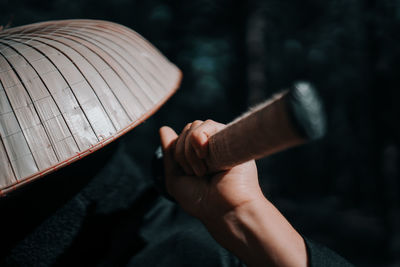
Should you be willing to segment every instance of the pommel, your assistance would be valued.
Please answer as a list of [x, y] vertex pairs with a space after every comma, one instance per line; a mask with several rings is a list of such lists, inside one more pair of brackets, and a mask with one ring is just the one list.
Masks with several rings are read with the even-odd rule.
[[289, 92], [287, 100], [288, 102], [288, 110], [293, 120], [293, 124], [304, 138], [308, 140], [318, 139], [325, 135], [326, 129], [326, 121], [325, 114], [322, 102], [318, 94], [314, 88], [310, 83], [301, 81], [294, 84], [292, 89]]

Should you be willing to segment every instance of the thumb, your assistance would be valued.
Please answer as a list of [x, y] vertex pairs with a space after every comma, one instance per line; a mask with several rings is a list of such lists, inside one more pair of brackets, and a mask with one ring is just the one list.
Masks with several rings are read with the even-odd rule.
[[190, 205], [197, 202], [201, 198], [204, 193], [207, 186], [206, 180], [198, 177], [188, 176], [182, 176], [182, 172], [178, 171], [180, 167], [175, 161], [173, 157], [173, 152], [174, 146], [178, 136], [174, 130], [169, 127], [165, 126], [159, 129], [161, 144], [163, 149], [164, 159], [164, 168], [165, 172], [166, 186], [168, 193], [183, 205], [188, 206], [187, 209], [190, 210]]
[[165, 172], [169, 174], [170, 173], [171, 173], [176, 163], [175, 162], [172, 155], [174, 145], [178, 136], [175, 131], [171, 128], [166, 126], [162, 126], [159, 131], [161, 144], [163, 150], [164, 158], [164, 164]]

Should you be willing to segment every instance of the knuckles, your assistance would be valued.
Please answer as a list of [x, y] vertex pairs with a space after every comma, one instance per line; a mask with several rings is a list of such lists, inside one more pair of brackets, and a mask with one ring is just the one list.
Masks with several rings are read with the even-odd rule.
[[212, 134], [223, 127], [223, 124], [218, 123], [210, 119], [204, 121], [200, 120], [196, 120], [192, 122], [187, 124], [183, 129], [181, 134], [178, 139], [178, 144], [175, 148], [174, 155], [175, 160], [181, 164], [181, 165], [188, 161], [192, 161], [198, 157], [192, 153], [195, 153], [194, 148], [201, 149], [202, 144], [204, 141], [204, 137], [208, 138]]
[[190, 142], [196, 145], [200, 145], [201, 143], [201, 139], [203, 132], [201, 129], [197, 129], [193, 131], [189, 137], [190, 138]]
[[184, 127], [182, 132], [186, 131], [190, 129], [192, 125], [192, 123], [189, 123], [184, 126], [186, 127]]

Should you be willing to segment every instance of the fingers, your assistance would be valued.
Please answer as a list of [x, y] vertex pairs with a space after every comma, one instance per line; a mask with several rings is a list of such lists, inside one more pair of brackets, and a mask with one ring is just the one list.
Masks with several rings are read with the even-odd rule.
[[190, 135], [188, 137], [190, 138], [190, 142], [192, 145], [196, 153], [199, 158], [204, 159], [208, 154], [208, 141], [211, 136], [215, 134], [221, 130], [225, 127], [225, 125], [214, 121], [212, 120], [206, 120], [206, 121], [191, 131]]
[[186, 174], [191, 175], [204, 176], [207, 172], [207, 167], [205, 163], [205, 159], [208, 154], [208, 141], [210, 137], [225, 127], [223, 124], [215, 122], [211, 120], [204, 121], [197, 120], [192, 123], [186, 124], [176, 142], [174, 154], [174, 157]]
[[176, 142], [174, 154], [175, 159], [183, 169], [187, 175], [193, 175], [193, 171], [186, 158], [185, 151], [185, 143], [186, 137], [192, 125], [192, 123], [188, 123], [183, 129]]
[[191, 138], [192, 132], [196, 130], [197, 128], [203, 124], [203, 121], [198, 120], [194, 122], [193, 122], [191, 126], [186, 135], [185, 142], [185, 157], [187, 161], [187, 162], [197, 177], [198, 176], [203, 176], [206, 174], [207, 168], [203, 160], [197, 156], [192, 144], [191, 143]]

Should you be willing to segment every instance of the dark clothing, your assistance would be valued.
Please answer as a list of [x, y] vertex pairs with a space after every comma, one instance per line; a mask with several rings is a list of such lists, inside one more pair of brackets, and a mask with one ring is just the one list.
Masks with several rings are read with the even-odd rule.
[[[216, 242], [199, 221], [186, 214], [180, 207], [158, 195], [152, 186], [151, 179], [144, 179], [139, 168], [127, 155], [122, 142], [104, 168], [86, 185], [76, 194], [52, 213], [48, 213], [40, 223], [24, 236], [16, 240], [2, 238], [2, 251], [8, 252], [2, 255], [0, 265], [15, 266], [122, 266], [244, 266], [239, 260]], [[312, 266], [348, 266], [343, 259], [331, 251], [306, 240]], [[23, 230], [12, 226], [18, 224], [8, 224], [10, 235]], [[25, 217], [23, 225], [29, 229], [29, 224], [35, 221]], [[48, 204], [57, 200], [51, 196], [55, 199], [47, 199]], [[45, 194], [44, 188], [51, 190], [45, 187], [38, 190]], [[46, 209], [44, 205], [35, 208]], [[77, 179], [81, 177], [70, 177], [70, 179]], [[15, 216], [8, 213], [8, 218]]]
[[[243, 266], [237, 258], [219, 245], [211, 236], [199, 221], [183, 212], [178, 205], [161, 197], [152, 185], [150, 177], [145, 179], [137, 165], [126, 153], [124, 142], [121, 142], [110, 160], [81, 190], [53, 212], [49, 211], [38, 224], [34, 226], [36, 211], [28, 216], [18, 216], [36, 209], [38, 213], [47, 208], [44, 204], [34, 205], [27, 210], [8, 209], [9, 213], [2, 218], [3, 223], [6, 219], [13, 222], [7, 222], [9, 236], [0, 238], [0, 266], [148, 266]], [[46, 194], [46, 190], [57, 190], [57, 188], [49, 188], [44, 184], [36, 194], [19, 194], [26, 206], [41, 194]], [[21, 237], [15, 239], [15, 233], [22, 232], [24, 228], [33, 229]], [[58, 199], [54, 194], [47, 202], [50, 207]], [[84, 177], [69, 177], [69, 179], [81, 179]]]
[[343, 266], [354, 266], [348, 262], [340, 256], [331, 250], [325, 247], [315, 243], [306, 238], [304, 238], [306, 244], [309, 262], [310, 267], [317, 267], [322, 266], [326, 267]]

